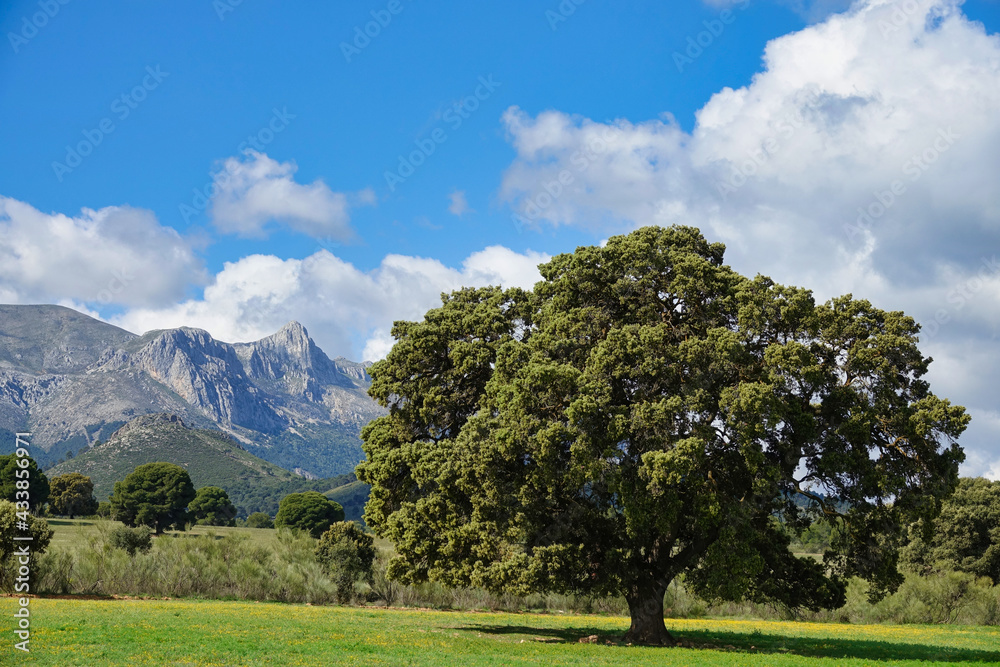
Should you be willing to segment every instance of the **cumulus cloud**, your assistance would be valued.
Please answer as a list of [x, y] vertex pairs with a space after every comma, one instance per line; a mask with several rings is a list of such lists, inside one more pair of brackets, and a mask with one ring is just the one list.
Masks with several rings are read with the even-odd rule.
[[304, 259], [283, 259], [268, 255], [252, 255], [227, 264], [204, 291], [203, 298], [164, 308], [132, 309], [112, 322], [134, 332], [185, 325], [206, 329], [219, 339], [232, 342], [254, 340], [270, 334], [291, 319], [302, 321], [319, 345], [329, 354], [373, 360], [383, 357], [391, 347], [390, 329], [393, 321], [421, 319], [426, 310], [440, 304], [440, 294], [464, 287], [496, 284], [529, 288], [541, 278], [536, 266], [550, 259], [547, 255], [529, 251], [522, 254], [498, 245], [470, 254], [457, 269], [433, 259], [390, 254], [373, 271], [363, 271], [323, 249]]
[[126, 206], [82, 210], [76, 217], [55, 213], [43, 213], [28, 204], [0, 195], [0, 300], [7, 303], [57, 302], [84, 306], [114, 303], [129, 306], [158, 306], [183, 297], [188, 286], [206, 281], [205, 273], [189, 242], [171, 228], [160, 225], [153, 212]]
[[[780, 281], [812, 287], [821, 299], [850, 291], [887, 308], [905, 310], [924, 324], [924, 343], [938, 361], [931, 366], [934, 388], [981, 414], [1000, 397], [991, 379], [1000, 372], [995, 350], [1000, 323], [1000, 271], [993, 253], [1000, 247], [1000, 193], [995, 186], [1000, 161], [1000, 39], [963, 15], [957, 2], [946, 0], [868, 0], [810, 27], [771, 41], [764, 51], [763, 68], [745, 88], [719, 90], [697, 113], [693, 131], [687, 132], [668, 114], [652, 120], [600, 122], [552, 110], [532, 117], [514, 106], [502, 119], [517, 156], [504, 174], [500, 192], [522, 226], [581, 226], [601, 233], [650, 224], [694, 224], [714, 240], [727, 242], [729, 263], [746, 274], [765, 273]], [[999, 429], [975, 428], [964, 441], [996, 454], [981, 460], [979, 473], [997, 459]]]
[[271, 222], [282, 223], [292, 229], [317, 238], [347, 239], [352, 236], [349, 211], [352, 206], [373, 204], [375, 200], [373, 190], [367, 189], [355, 195], [332, 191], [321, 179], [305, 185], [295, 182], [294, 177], [298, 167], [292, 162], [281, 163], [262, 153], [250, 150], [241, 158], [230, 156], [213, 176], [214, 192], [210, 204], [210, 214], [214, 224], [220, 231], [250, 237], [266, 237], [266, 225]]
[[461, 190], [456, 190], [449, 194], [449, 201], [450, 201], [448, 209], [450, 213], [459, 217], [471, 210], [468, 204], [465, 191]]

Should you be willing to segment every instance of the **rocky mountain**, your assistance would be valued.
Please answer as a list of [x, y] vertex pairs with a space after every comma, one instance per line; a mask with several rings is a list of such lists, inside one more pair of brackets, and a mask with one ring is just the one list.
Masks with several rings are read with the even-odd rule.
[[31, 431], [34, 456], [44, 465], [108, 439], [115, 430], [137, 416], [155, 413], [175, 414], [191, 427], [221, 429], [253, 455], [307, 477], [325, 477], [351, 472], [362, 456], [358, 434], [362, 426], [382, 411], [365, 393], [370, 381], [366, 365], [328, 356], [317, 346], [301, 323], [291, 322], [274, 334], [256, 342], [232, 344], [218, 341], [203, 330], [187, 328], [153, 331], [139, 336], [61, 306], [0, 306], [0, 453], [13, 450], [13, 430]]
[[215, 486], [225, 489], [243, 517], [254, 511], [263, 511], [274, 516], [281, 498], [290, 493], [311, 490], [326, 492], [333, 488], [348, 502], [356, 500], [358, 483], [352, 475], [329, 479], [311, 481], [252, 455], [230, 436], [216, 429], [190, 429], [177, 415], [151, 414], [135, 418], [114, 432], [108, 440], [46, 471], [49, 477], [74, 472], [89, 476], [94, 484], [94, 496], [100, 500], [107, 500], [113, 490], [115, 482], [122, 480], [138, 466], [147, 463], [162, 461], [173, 463], [187, 469], [196, 488]]

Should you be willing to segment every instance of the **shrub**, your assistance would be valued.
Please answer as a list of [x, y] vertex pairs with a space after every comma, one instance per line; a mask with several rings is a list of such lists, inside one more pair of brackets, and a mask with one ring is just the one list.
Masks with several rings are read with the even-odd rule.
[[[23, 592], [33, 592], [38, 573], [38, 561], [49, 545], [53, 532], [46, 521], [31, 515], [18, 517], [18, 509], [14, 503], [0, 499], [0, 591]], [[15, 536], [27, 536], [29, 533], [32, 538], [30, 543], [28, 591], [15, 589], [14, 584], [15, 575], [22, 564], [15, 557], [15, 550], [27, 542], [15, 540]], [[27, 525], [27, 531], [16, 526], [23, 520]]]
[[246, 520], [246, 527], [253, 528], [274, 528], [274, 522], [270, 516], [263, 512], [255, 512], [250, 514]]
[[316, 550], [316, 558], [320, 565], [333, 581], [337, 587], [338, 600], [343, 603], [349, 602], [353, 596], [355, 584], [360, 581], [370, 581], [372, 573], [372, 565], [376, 555], [373, 537], [362, 531], [356, 522], [338, 522], [333, 524], [321, 537]]
[[151, 537], [152, 531], [149, 527], [143, 526], [132, 528], [125, 526], [118, 526], [111, 530], [108, 536], [108, 543], [111, 547], [124, 550], [131, 556], [135, 556], [139, 552], [145, 553], [151, 549], [152, 543]]

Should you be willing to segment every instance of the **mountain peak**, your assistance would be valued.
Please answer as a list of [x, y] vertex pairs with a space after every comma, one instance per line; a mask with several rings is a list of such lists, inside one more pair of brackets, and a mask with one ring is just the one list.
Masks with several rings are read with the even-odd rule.
[[287, 332], [308, 337], [308, 333], [306, 329], [302, 324], [295, 320], [291, 320], [279, 329], [278, 333]]

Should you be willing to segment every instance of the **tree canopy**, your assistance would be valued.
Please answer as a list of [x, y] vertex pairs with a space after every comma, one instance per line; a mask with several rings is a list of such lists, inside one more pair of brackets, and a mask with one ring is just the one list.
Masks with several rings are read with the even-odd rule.
[[50, 491], [49, 502], [52, 513], [59, 515], [65, 515], [72, 518], [77, 515], [90, 515], [96, 513], [98, 506], [98, 502], [94, 496], [94, 486], [91, 478], [74, 472], [53, 477], [50, 481]]
[[187, 521], [187, 507], [196, 494], [191, 478], [184, 468], [168, 462], [155, 462], [139, 466], [122, 481], [116, 482], [110, 502], [112, 514], [116, 519], [132, 527], [143, 525], [153, 528], [157, 535], [170, 526], [183, 530]]
[[354, 586], [357, 581], [370, 579], [373, 565], [377, 552], [373, 537], [362, 530], [356, 522], [341, 521], [332, 524], [321, 536], [316, 549], [317, 560], [326, 574], [333, 580], [337, 587], [338, 600], [343, 603], [349, 602], [354, 592]]
[[[14, 502], [23, 498], [23, 494], [19, 497], [17, 491], [27, 491], [27, 501], [32, 512], [36, 512], [46, 504], [50, 494], [50, 486], [47, 476], [38, 468], [34, 459], [30, 457], [19, 457], [14, 453], [6, 455], [0, 455], [0, 499]], [[27, 461], [26, 468], [22, 468], [19, 464], [19, 458]], [[22, 488], [24, 479], [27, 479], [27, 489]], [[19, 481], [22, 481], [21, 487], [17, 486]]]
[[[855, 574], [869, 580], [874, 599], [894, 590], [901, 580], [897, 565], [903, 526], [939, 511], [940, 499], [955, 487], [963, 454], [956, 441], [969, 421], [964, 409], [934, 395], [924, 377], [929, 361], [917, 349], [919, 325], [900, 311], [885, 312], [848, 294], [819, 305], [807, 289], [782, 286], [763, 276], [744, 278], [723, 263], [724, 247], [689, 227], [647, 227], [541, 264], [542, 279], [531, 292], [493, 287], [455, 291], [419, 322], [395, 322], [392, 332], [396, 342], [388, 357], [371, 367], [371, 395], [389, 411], [362, 431], [366, 459], [357, 469], [358, 478], [372, 486], [365, 522], [397, 546], [390, 574], [406, 582], [434, 581], [519, 593], [542, 590], [625, 595], [633, 621], [627, 637], [640, 642], [671, 643], [663, 622], [663, 596], [669, 582], [682, 573], [704, 598], [774, 601], [794, 607], [831, 608], [844, 604], [844, 578]], [[839, 522], [835, 541], [822, 564], [793, 556], [779, 522], [800, 531], [817, 522]]]
[[944, 502], [940, 516], [933, 521], [920, 521], [911, 527], [911, 541], [904, 551], [905, 560], [923, 571], [938, 569], [963, 571], [979, 576], [990, 577], [995, 585], [1000, 583], [1000, 481], [991, 481], [984, 478], [962, 478], [954, 494]]
[[[46, 520], [30, 514], [24, 515], [23, 511], [18, 509], [15, 503], [0, 498], [0, 591], [7, 593], [34, 593], [34, 583], [39, 575], [39, 559], [49, 546], [53, 533]], [[15, 582], [22, 564], [18, 553], [27, 541], [18, 541], [15, 537], [24, 537], [31, 536], [30, 545], [28, 571], [28, 588], [24, 588], [24, 582]]]
[[321, 493], [314, 491], [290, 494], [281, 500], [278, 512], [274, 522], [275, 527], [284, 527], [300, 529], [306, 532], [318, 539], [333, 523], [343, 521], [345, 515], [342, 506], [330, 500]]
[[237, 511], [225, 490], [215, 486], [206, 486], [197, 490], [195, 497], [188, 507], [190, 516], [195, 522], [203, 525], [222, 526], [234, 526]]

